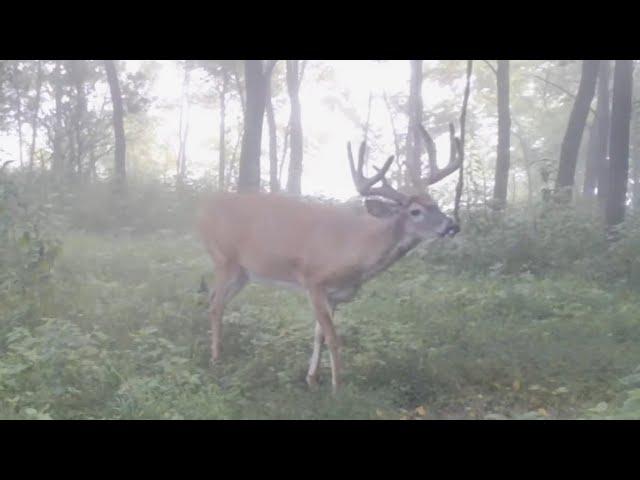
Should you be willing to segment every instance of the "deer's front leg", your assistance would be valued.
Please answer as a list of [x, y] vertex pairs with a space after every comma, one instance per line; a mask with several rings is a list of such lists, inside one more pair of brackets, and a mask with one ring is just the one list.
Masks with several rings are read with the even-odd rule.
[[228, 265], [223, 268], [219, 268], [216, 278], [215, 288], [210, 298], [210, 307], [209, 311], [211, 326], [211, 359], [213, 363], [218, 360], [221, 352], [222, 330], [222, 320], [226, 304], [247, 284], [247, 276], [244, 270], [238, 265]]

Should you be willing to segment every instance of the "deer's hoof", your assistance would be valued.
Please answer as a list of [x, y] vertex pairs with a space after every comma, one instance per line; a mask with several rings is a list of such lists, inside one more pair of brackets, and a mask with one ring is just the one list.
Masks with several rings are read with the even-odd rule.
[[306, 382], [309, 388], [314, 391], [318, 389], [319, 384], [316, 376], [311, 376], [307, 375], [306, 380]]

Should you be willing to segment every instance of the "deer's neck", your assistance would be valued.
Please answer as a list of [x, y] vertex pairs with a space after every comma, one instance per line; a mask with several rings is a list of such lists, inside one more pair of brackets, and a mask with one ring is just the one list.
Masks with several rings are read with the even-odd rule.
[[361, 278], [363, 283], [385, 270], [411, 250], [420, 242], [420, 238], [408, 235], [404, 232], [404, 222], [399, 218], [395, 218], [382, 226], [379, 233], [381, 240], [381, 244], [379, 252], [374, 261], [363, 270]]

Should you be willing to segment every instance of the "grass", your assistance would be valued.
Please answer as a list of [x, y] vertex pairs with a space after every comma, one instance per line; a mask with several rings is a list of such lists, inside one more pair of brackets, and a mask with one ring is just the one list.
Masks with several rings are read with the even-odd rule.
[[540, 276], [528, 274], [484, 275], [426, 262], [420, 252], [407, 257], [366, 285], [355, 301], [340, 308], [335, 320], [342, 339], [345, 389], [335, 398], [330, 395], [328, 355], [324, 352], [320, 391], [308, 392], [304, 379], [312, 345], [313, 319], [306, 297], [296, 293], [257, 285], [248, 286], [228, 307], [224, 322], [223, 357], [219, 364], [210, 367], [206, 293], [198, 291], [203, 275], [210, 286], [214, 275], [209, 258], [195, 238], [165, 231], [161, 234], [120, 235], [67, 232], [48, 287], [39, 292], [33, 306], [18, 317], [4, 320], [0, 364], [0, 418], [81, 418], [308, 419], [577, 418], [606, 415], [601, 404], [621, 405], [625, 388], [620, 380], [640, 364], [640, 300], [627, 290], [569, 271]]

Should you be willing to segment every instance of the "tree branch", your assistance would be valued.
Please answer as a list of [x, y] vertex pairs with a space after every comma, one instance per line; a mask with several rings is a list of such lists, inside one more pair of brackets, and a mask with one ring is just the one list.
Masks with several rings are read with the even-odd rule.
[[497, 77], [497, 69], [487, 60], [482, 60], [486, 65], [490, 67], [490, 68]]
[[454, 203], [454, 217], [457, 223], [460, 224], [459, 215], [459, 209], [463, 187], [464, 162], [465, 146], [466, 121], [468, 102], [470, 94], [470, 82], [473, 65], [473, 60], [468, 60], [467, 64], [466, 83], [462, 108], [460, 119], [460, 128], [461, 130], [459, 156], [460, 154], [460, 166], [458, 182], [456, 186], [456, 191]]
[[[546, 84], [553, 86], [562, 92], [569, 96], [575, 100], [576, 96], [576, 95], [570, 92], [560, 85], [540, 76], [533, 74], [535, 75], [531, 75], [532, 77], [545, 83]], [[589, 107], [589, 111], [595, 116], [596, 116], [596, 112], [593, 108]]]

